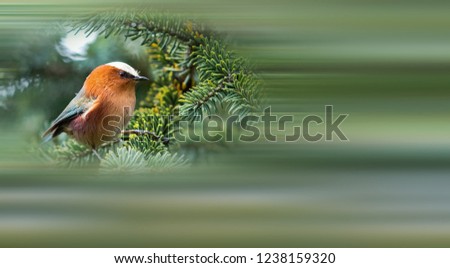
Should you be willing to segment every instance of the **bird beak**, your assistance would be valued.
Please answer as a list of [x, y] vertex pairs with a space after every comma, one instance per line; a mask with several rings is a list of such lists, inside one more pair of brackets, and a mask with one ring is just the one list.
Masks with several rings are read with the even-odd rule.
[[138, 81], [147, 80], [147, 81], [150, 79], [144, 76], [136, 76], [135, 75], [134, 80]]

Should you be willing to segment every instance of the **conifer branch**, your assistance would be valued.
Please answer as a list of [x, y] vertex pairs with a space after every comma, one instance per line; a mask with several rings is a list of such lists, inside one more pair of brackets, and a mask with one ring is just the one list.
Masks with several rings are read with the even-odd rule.
[[[148, 50], [154, 82], [148, 92], [147, 96], [136, 112], [129, 125], [130, 129], [124, 130], [122, 133], [126, 139], [122, 144], [109, 150], [101, 150], [105, 158], [100, 162], [103, 170], [133, 171], [142, 166], [144, 171], [153, 170], [151, 166], [169, 167], [173, 165], [181, 165], [185, 163], [184, 157], [169, 153], [168, 148], [169, 142], [178, 130], [176, 128], [178, 120], [185, 119], [192, 121], [196, 118], [215, 114], [224, 109], [230, 114], [242, 116], [260, 110], [261, 95], [259, 81], [249, 64], [243, 59], [230, 52], [218, 34], [211, 31], [205, 26], [183, 18], [164, 14], [156, 14], [148, 10], [130, 10], [126, 11], [113, 11], [101, 13], [86, 17], [73, 23], [73, 30], [77, 32], [82, 31], [89, 35], [95, 33], [106, 38], [112, 35], [120, 35], [130, 40], [139, 40]], [[91, 155], [72, 142], [59, 147], [59, 157], [70, 163], [87, 161]]]
[[135, 129], [130, 129], [128, 130], [124, 130], [122, 131], [122, 135], [139, 135], [147, 135], [153, 138], [153, 140], [160, 140], [166, 145], [169, 143], [170, 139], [166, 137], [158, 136], [155, 132], [143, 130]]

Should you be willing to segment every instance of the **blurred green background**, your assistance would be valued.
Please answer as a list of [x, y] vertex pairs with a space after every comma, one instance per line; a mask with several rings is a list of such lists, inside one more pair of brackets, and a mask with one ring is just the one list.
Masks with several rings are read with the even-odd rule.
[[[260, 142], [236, 145], [229, 149], [209, 155], [189, 168], [169, 173], [157, 173], [136, 177], [99, 175], [95, 169], [58, 169], [42, 162], [32, 151], [32, 142], [40, 130], [67, 104], [93, 66], [121, 58], [145, 73], [146, 60], [119, 40], [112, 42], [96, 41], [88, 48], [86, 61], [70, 61], [58, 45], [64, 36], [50, 26], [64, 18], [122, 5], [124, 1], [80, 1], [67, 3], [31, 1], [0, 2], [0, 78], [4, 83], [19, 72], [39, 73], [44, 86], [24, 88], [24, 82], [0, 89], [0, 246], [5, 247], [450, 247], [450, 104], [450, 2], [446, 1], [242, 1], [197, 1], [159, 0], [136, 4], [197, 19], [226, 34], [236, 52], [252, 61], [263, 80], [267, 102], [278, 115], [294, 114], [299, 122], [307, 114], [323, 114], [325, 105], [334, 105], [334, 112], [350, 114], [341, 126], [350, 141], [277, 143]], [[36, 33], [48, 35], [44, 41]]]

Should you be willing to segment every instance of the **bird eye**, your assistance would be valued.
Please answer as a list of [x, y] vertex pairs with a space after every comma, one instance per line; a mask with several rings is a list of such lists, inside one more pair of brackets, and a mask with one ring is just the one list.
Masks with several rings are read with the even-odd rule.
[[135, 77], [131, 74], [125, 71], [120, 71], [119, 73], [121, 78], [128, 79], [134, 79]]

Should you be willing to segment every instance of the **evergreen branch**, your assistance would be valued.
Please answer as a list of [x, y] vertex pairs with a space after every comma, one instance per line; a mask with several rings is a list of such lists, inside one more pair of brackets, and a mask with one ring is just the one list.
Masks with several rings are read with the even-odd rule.
[[125, 36], [133, 40], [140, 38], [144, 38], [143, 45], [147, 42], [148, 46], [155, 42], [164, 47], [171, 41], [168, 37], [173, 38], [190, 45], [198, 45], [201, 40], [201, 36], [210, 35], [214, 34], [202, 25], [189, 20], [184, 19], [180, 17], [171, 16], [167, 14], [156, 14], [148, 9], [128, 9], [130, 10], [112, 11], [108, 11], [99, 13], [85, 17], [73, 23], [73, 31], [77, 32], [82, 31], [86, 32], [88, 35], [97, 32], [106, 38], [112, 34], [117, 34], [125, 32]]
[[155, 140], [160, 140], [166, 145], [168, 144], [170, 140], [168, 137], [158, 136], [155, 132], [143, 130], [133, 129], [131, 130], [124, 130], [122, 131], [122, 135], [133, 135], [131, 134], [138, 135], [147, 135], [152, 137], [154, 141]]
[[103, 173], [136, 173], [142, 171], [146, 167], [146, 163], [145, 156], [142, 152], [126, 147], [122, 147], [117, 149], [116, 151], [112, 150], [106, 154], [105, 158], [101, 161], [100, 166], [100, 171]]
[[217, 96], [218, 92], [224, 89], [224, 81], [220, 81], [219, 85], [218, 85], [207, 93], [206, 95], [195, 103], [198, 109], [201, 105], [202, 105], [209, 101], [211, 98]]
[[187, 161], [183, 156], [176, 154], [172, 154], [165, 152], [147, 156], [143, 153], [132, 148], [127, 147], [123, 147], [116, 150], [111, 150], [100, 163], [100, 171], [107, 174], [114, 173], [134, 173], [136, 174], [143, 173], [170, 171], [176, 168], [187, 166]]
[[54, 147], [48, 148], [42, 147], [41, 150], [45, 155], [47, 159], [51, 159], [60, 165], [68, 167], [84, 166], [90, 163], [96, 162], [98, 158], [93, 154], [92, 150], [78, 143], [73, 140], [68, 140], [62, 144]]
[[206, 82], [202, 82], [196, 86], [190, 91], [184, 94], [182, 99], [180, 101], [184, 104], [180, 106], [180, 116], [186, 120], [191, 121], [201, 118], [205, 115], [209, 115], [214, 114], [221, 105], [222, 101], [225, 97], [224, 88], [224, 84], [222, 80], [217, 86], [214, 86], [210, 80]]
[[188, 165], [188, 162], [186, 158], [182, 155], [180, 155], [176, 153], [172, 154], [168, 152], [163, 152], [165, 153], [158, 153], [155, 155], [149, 157], [148, 160], [148, 164], [149, 168], [153, 171], [162, 172], [160, 171], [172, 170], [175, 168], [179, 168], [184, 167]]
[[[126, 141], [118, 147], [101, 148], [100, 153], [102, 154], [101, 169], [105, 172], [125, 171], [130, 172], [154, 171], [156, 169], [182, 165], [186, 161], [183, 157], [168, 152], [168, 143], [178, 130], [177, 120], [182, 118], [192, 121], [200, 117], [225, 111], [232, 114], [241, 116], [259, 110], [261, 97], [258, 79], [247, 62], [228, 50], [222, 39], [216, 34], [211, 32], [204, 26], [185, 19], [164, 14], [160, 15], [144, 10], [131, 10], [99, 13], [76, 22], [73, 31], [84, 31], [87, 35], [95, 33], [106, 38], [112, 35], [121, 35], [130, 40], [139, 40], [143, 46], [147, 46], [154, 81], [145, 99], [129, 124], [131, 128], [122, 132]], [[74, 142], [68, 142], [55, 148], [56, 157], [69, 165], [95, 161], [90, 151]]]
[[[180, 28], [167, 28], [165, 24], [160, 22], [158, 23], [155, 22], [155, 18], [150, 18], [145, 14], [144, 17], [134, 21], [127, 20], [123, 23], [128, 26], [130, 30], [128, 37], [132, 36], [136, 36], [141, 37], [141, 31], [147, 31], [147, 38], [149, 34], [162, 33], [168, 36], [174, 37], [183, 42], [188, 43], [195, 42], [195, 38], [191, 35], [188, 34]], [[163, 41], [163, 47], [167, 47], [166, 46]]]
[[[117, 29], [115, 33], [125, 32], [125, 37], [135, 40], [139, 38], [143, 39], [142, 43], [151, 47], [154, 43], [161, 52], [157, 58], [169, 61], [173, 66], [178, 62], [171, 61], [165, 55], [174, 55], [182, 42], [185, 45], [180, 47], [187, 52], [185, 56], [178, 64], [182, 70], [174, 72], [174, 78], [185, 95], [180, 106], [181, 114], [190, 117], [197, 115], [209, 114], [217, 110], [216, 104], [225, 105], [230, 113], [244, 115], [252, 111], [259, 110], [259, 88], [256, 83], [256, 78], [245, 61], [241, 58], [237, 57], [226, 48], [223, 42], [200, 24], [196, 24], [191, 21], [176, 17], [165, 15], [155, 15], [147, 10], [133, 11], [108, 12], [86, 19], [75, 28], [90, 32], [105, 28], [101, 31], [106, 37], [113, 31], [107, 29]], [[194, 79], [197, 75], [199, 81], [195, 83]]]
[[[226, 48], [220, 41], [209, 38], [205, 38], [204, 43], [198, 47], [194, 47], [193, 60], [197, 68], [200, 81], [208, 79], [224, 82], [219, 89], [225, 93], [224, 99], [219, 100], [227, 104], [229, 114], [237, 114], [242, 116], [254, 111], [260, 110], [260, 92], [259, 85], [255, 76], [246, 61], [230, 52]], [[202, 96], [207, 98], [192, 100], [190, 101], [202, 104], [205, 100], [219, 101], [213, 97], [218, 92], [217, 87], [210, 87], [212, 95]]]

